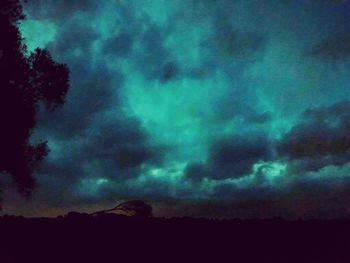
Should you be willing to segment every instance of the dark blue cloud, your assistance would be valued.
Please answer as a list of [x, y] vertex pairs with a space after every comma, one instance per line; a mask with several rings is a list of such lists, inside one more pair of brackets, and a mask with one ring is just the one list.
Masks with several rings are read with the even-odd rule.
[[230, 179], [238, 178], [249, 175], [253, 172], [253, 165], [262, 161], [268, 161], [272, 159], [273, 153], [272, 145], [267, 138], [262, 136], [252, 137], [243, 137], [237, 136], [232, 138], [220, 140], [213, 144], [210, 151], [207, 159], [205, 163], [191, 163], [186, 167], [185, 172], [187, 177], [196, 181], [206, 178], [217, 180]]
[[163, 44], [166, 33], [162, 29], [155, 25], [151, 25], [141, 37], [140, 35], [140, 42], [142, 48], [137, 55], [137, 59], [138, 66], [141, 71], [147, 79], [160, 79], [164, 78], [164, 72], [162, 75], [162, 68], [169, 64], [172, 59], [170, 51], [165, 48]]
[[333, 36], [314, 46], [308, 54], [310, 56], [322, 59], [330, 62], [334, 62], [346, 60], [350, 57], [350, 35], [341, 35], [339, 36]]
[[134, 41], [132, 37], [129, 33], [123, 32], [125, 33], [121, 33], [116, 36], [114, 36], [106, 41], [104, 44], [104, 49], [108, 55], [120, 57], [124, 57], [128, 55], [132, 51], [133, 45], [133, 41]]
[[199, 181], [209, 176], [209, 172], [208, 172], [206, 167], [205, 164], [201, 163], [191, 163], [187, 165], [184, 171], [184, 173], [186, 176], [188, 178], [195, 181]]
[[237, 137], [229, 140], [224, 140], [215, 144], [210, 152], [209, 163], [213, 179], [237, 178], [249, 174], [254, 164], [260, 161], [266, 161], [271, 159], [271, 154], [267, 140], [263, 138], [254, 138], [250, 139]]
[[178, 65], [173, 62], [167, 62], [161, 69], [160, 75], [160, 79], [163, 83], [164, 82], [174, 79], [178, 73]]
[[69, 17], [75, 15], [80, 12], [85, 13], [92, 13], [97, 12], [99, 5], [97, 1], [91, 0], [78, 0], [74, 1], [64, 0], [60, 1], [50, 0], [30, 0], [29, 3], [25, 5], [26, 10], [30, 13], [30, 16], [36, 19], [45, 19], [49, 18], [53, 20], [65, 20]]
[[327, 107], [321, 107], [305, 111], [301, 122], [292, 128], [290, 132], [286, 134], [280, 142], [278, 147], [280, 154], [293, 161], [293, 166], [297, 166], [300, 171], [316, 171], [328, 165], [335, 165], [340, 166], [350, 162], [350, 104], [347, 100]]

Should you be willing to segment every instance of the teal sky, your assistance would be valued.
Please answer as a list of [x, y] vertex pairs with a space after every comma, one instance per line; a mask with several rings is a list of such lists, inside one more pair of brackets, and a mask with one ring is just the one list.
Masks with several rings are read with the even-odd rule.
[[[48, 49], [56, 61], [67, 63], [71, 72], [71, 86], [65, 106], [52, 115], [42, 110], [38, 127], [31, 140], [48, 139], [50, 154], [36, 174], [40, 184], [33, 201], [43, 209], [38, 212], [75, 207], [86, 209], [130, 198], [144, 199], [154, 204], [159, 215], [224, 216], [248, 217], [252, 216], [321, 217], [348, 215], [345, 207], [349, 197], [348, 190], [350, 175], [350, 104], [348, 100], [350, 93], [350, 5], [348, 1], [226, 0], [119, 0], [97, 1], [33, 0], [24, 6], [28, 17], [21, 25], [21, 31], [30, 52], [37, 47]], [[19, 206], [16, 211], [26, 210]]]

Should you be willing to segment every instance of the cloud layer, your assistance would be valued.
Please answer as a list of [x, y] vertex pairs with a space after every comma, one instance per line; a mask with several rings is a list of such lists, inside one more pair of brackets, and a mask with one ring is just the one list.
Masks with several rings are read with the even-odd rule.
[[[173, 207], [178, 215], [239, 216], [330, 216], [336, 210], [336, 215], [348, 215], [344, 208], [349, 177], [350, 118], [350, 102], [343, 99], [350, 95], [349, 58], [349, 3], [345, 1], [255, 1], [202, 0], [146, 1], [50, 1], [34, 0], [25, 6], [28, 20], [20, 27], [30, 49], [36, 46], [47, 47], [55, 59], [68, 64], [71, 71], [71, 87], [65, 106], [53, 115], [42, 110], [39, 126], [32, 139], [48, 138], [51, 151], [37, 175], [40, 183], [37, 200], [50, 206], [65, 207], [67, 203], [98, 204], [119, 199], [135, 197], [150, 200], [160, 205], [159, 215], [170, 214], [168, 206]], [[46, 37], [40, 37], [44, 30]]]

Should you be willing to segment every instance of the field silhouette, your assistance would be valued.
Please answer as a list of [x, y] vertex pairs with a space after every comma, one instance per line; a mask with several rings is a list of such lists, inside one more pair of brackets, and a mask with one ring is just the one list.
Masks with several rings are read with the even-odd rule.
[[169, 219], [152, 217], [136, 216], [129, 216], [106, 213], [90, 214], [72, 212], [56, 218], [30, 218], [7, 216], [0, 217], [1, 253], [6, 260], [0, 262], [132, 262], [136, 261], [147, 262], [198, 262], [205, 260], [212, 262], [347, 262], [349, 248], [350, 220], [330, 220], [288, 221], [281, 219], [259, 220], [224, 220], [184, 218], [173, 218]]

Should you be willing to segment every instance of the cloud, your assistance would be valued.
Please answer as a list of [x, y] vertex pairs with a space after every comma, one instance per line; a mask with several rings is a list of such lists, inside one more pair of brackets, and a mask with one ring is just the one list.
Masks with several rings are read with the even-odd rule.
[[165, 82], [171, 80], [176, 77], [176, 76], [178, 72], [178, 67], [175, 63], [171, 62], [169, 62], [165, 64], [161, 70], [160, 76], [160, 80], [163, 82]]
[[[224, 0], [124, 1], [50, 1], [34, 0], [25, 7], [32, 25], [26, 32], [40, 32], [40, 25], [50, 20], [50, 30], [43, 26], [41, 31], [50, 33], [51, 39], [28, 38], [34, 46], [40, 42], [49, 49], [55, 60], [67, 63], [71, 71], [71, 89], [64, 107], [50, 116], [42, 110], [38, 127], [31, 139], [48, 138], [51, 151], [37, 176], [41, 187], [38, 191], [42, 200], [50, 196], [50, 203], [59, 206], [72, 202], [79, 204], [100, 204], [122, 198], [142, 198], [151, 200], [169, 213], [170, 205], [177, 214], [248, 216], [324, 214], [334, 206], [337, 213], [341, 215], [344, 204], [336, 196], [346, 196], [348, 159], [349, 103], [339, 101], [350, 95], [346, 44], [349, 33], [347, 3], [336, 5], [326, 1], [234, 1]], [[64, 196], [58, 192], [64, 188]], [[333, 62], [342, 61], [334, 67]]]
[[206, 166], [202, 163], [195, 162], [187, 165], [184, 171], [185, 176], [190, 179], [196, 181], [197, 181], [201, 180], [210, 176]]
[[142, 72], [146, 79], [150, 80], [155, 79], [164, 80], [164, 73], [162, 72], [162, 68], [167, 66], [172, 61], [172, 57], [170, 51], [165, 47], [163, 43], [166, 36], [166, 31], [161, 29], [156, 25], [150, 25], [146, 32], [140, 36], [139, 42], [140, 40], [141, 49], [137, 52], [135, 60], [137, 64], [137, 68]]
[[186, 167], [185, 174], [187, 177], [196, 181], [200, 179], [208, 178], [216, 180], [231, 179], [243, 177], [251, 174], [254, 164], [263, 161], [267, 161], [272, 159], [272, 150], [271, 145], [267, 138], [261, 136], [251, 137], [243, 137], [238, 136], [227, 139], [223, 139], [218, 141], [213, 144], [209, 152], [208, 157], [205, 163], [191, 163]]
[[215, 35], [209, 39], [208, 47], [213, 49], [216, 53], [218, 58], [224, 61], [241, 61], [247, 60], [249, 61], [257, 57], [257, 54], [262, 54], [262, 50], [265, 44], [267, 36], [261, 36], [261, 34], [255, 32], [245, 31], [240, 31], [234, 28], [235, 26], [224, 19], [220, 18], [216, 24], [215, 31]]
[[106, 53], [112, 55], [112, 56], [123, 57], [127, 56], [132, 51], [133, 45], [133, 41], [134, 41], [130, 34], [126, 33], [121, 33], [116, 36], [114, 36], [106, 41], [104, 44], [104, 49]]
[[263, 138], [255, 138], [250, 139], [237, 137], [227, 140], [220, 141], [213, 146], [210, 152], [208, 161], [212, 172], [212, 178], [216, 179], [235, 178], [250, 174], [253, 164], [254, 164], [260, 161], [265, 161], [271, 159], [271, 154], [269, 150], [268, 142]]
[[98, 3], [93, 0], [80, 0], [74, 1], [64, 0], [60, 1], [48, 0], [49, 1], [43, 0], [30, 0], [29, 3], [25, 5], [25, 8], [32, 18], [39, 19], [51, 17], [49, 18], [56, 21], [64, 20], [68, 17], [74, 15], [78, 13], [93, 13], [97, 11]]
[[[62, 61], [68, 64], [71, 72], [71, 88], [68, 94], [66, 104], [60, 111], [50, 114], [43, 108], [40, 110], [39, 125], [32, 137], [32, 141], [40, 141], [43, 136], [49, 136], [50, 155], [42, 164], [38, 172], [39, 188], [38, 193], [43, 192], [52, 197], [49, 202], [54, 205], [72, 201], [76, 202], [89, 203], [127, 195], [135, 190], [131, 187], [118, 187], [119, 182], [126, 182], [141, 176], [141, 169], [145, 164], [149, 166], [162, 164], [164, 148], [155, 142], [151, 142], [151, 138], [144, 130], [139, 120], [132, 116], [127, 116], [124, 111], [120, 91], [123, 87], [125, 77], [121, 67], [117, 67], [113, 64], [123, 58], [131, 56], [133, 61], [140, 58], [141, 64], [137, 63], [138, 67], [147, 76], [153, 78], [165, 78], [156, 72], [158, 62], [152, 60], [161, 58], [162, 34], [160, 30], [150, 22], [145, 22], [149, 28], [145, 33], [140, 33], [137, 27], [132, 31], [132, 23], [125, 22], [124, 28], [129, 25], [131, 30], [112, 29], [115, 24], [111, 23], [111, 33], [104, 32], [98, 24], [101, 20], [94, 15], [98, 8], [96, 1], [68, 2], [58, 3], [54, 2], [32, 1], [26, 7], [31, 21], [51, 20], [56, 26], [56, 31], [53, 38], [46, 46], [57, 60]], [[135, 57], [133, 46], [135, 39], [134, 34], [140, 34], [142, 49], [137, 51]], [[131, 20], [135, 23], [135, 18], [124, 9], [118, 14], [123, 18]], [[149, 67], [144, 67], [149, 61], [153, 63], [155, 71], [147, 71]], [[66, 188], [62, 197], [56, 189]], [[96, 23], [87, 23], [86, 19], [96, 19]], [[50, 193], [45, 190], [46, 186], [53, 191]], [[117, 14], [113, 19], [119, 19]]]
[[[95, 66], [87, 64], [84, 59], [77, 59], [81, 64], [77, 67], [71, 67], [71, 74], [72, 78], [71, 82], [71, 86], [65, 106], [60, 110], [53, 114], [47, 112], [42, 110], [39, 119], [41, 126], [42, 132], [48, 132], [58, 138], [70, 138], [80, 136], [82, 136], [85, 132], [93, 123], [99, 117], [98, 114], [108, 109], [114, 103], [114, 92], [110, 87], [113, 82], [116, 89], [124, 82], [122, 76], [116, 72], [111, 72], [103, 65]], [[84, 87], [85, 92], [81, 92], [80, 87]]]
[[[300, 175], [294, 175], [282, 169], [282, 173], [273, 175], [279, 165], [269, 163], [261, 166], [265, 169], [252, 176], [243, 179], [219, 181], [213, 187], [209, 199], [188, 200], [178, 201], [176, 206], [176, 211], [171, 211], [175, 214], [181, 214], [187, 216], [203, 216], [229, 218], [265, 218], [280, 217], [293, 219], [330, 218], [348, 217], [350, 212], [347, 208], [347, 203], [349, 200], [349, 164], [342, 167], [331, 166], [323, 169], [318, 172], [307, 172]], [[276, 177], [272, 182], [270, 176]], [[258, 180], [256, 176], [263, 177]]]
[[347, 101], [343, 101], [327, 107], [321, 107], [305, 111], [299, 124], [295, 125], [283, 138], [280, 142], [279, 147], [280, 154], [291, 160], [292, 164], [302, 171], [316, 171], [328, 165], [342, 165], [350, 161], [350, 139], [349, 135], [350, 129], [350, 103]]
[[344, 35], [342, 36], [333, 36], [314, 46], [308, 54], [309, 56], [319, 58], [325, 60], [325, 61], [334, 62], [347, 60], [350, 56], [350, 36], [348, 35]]

